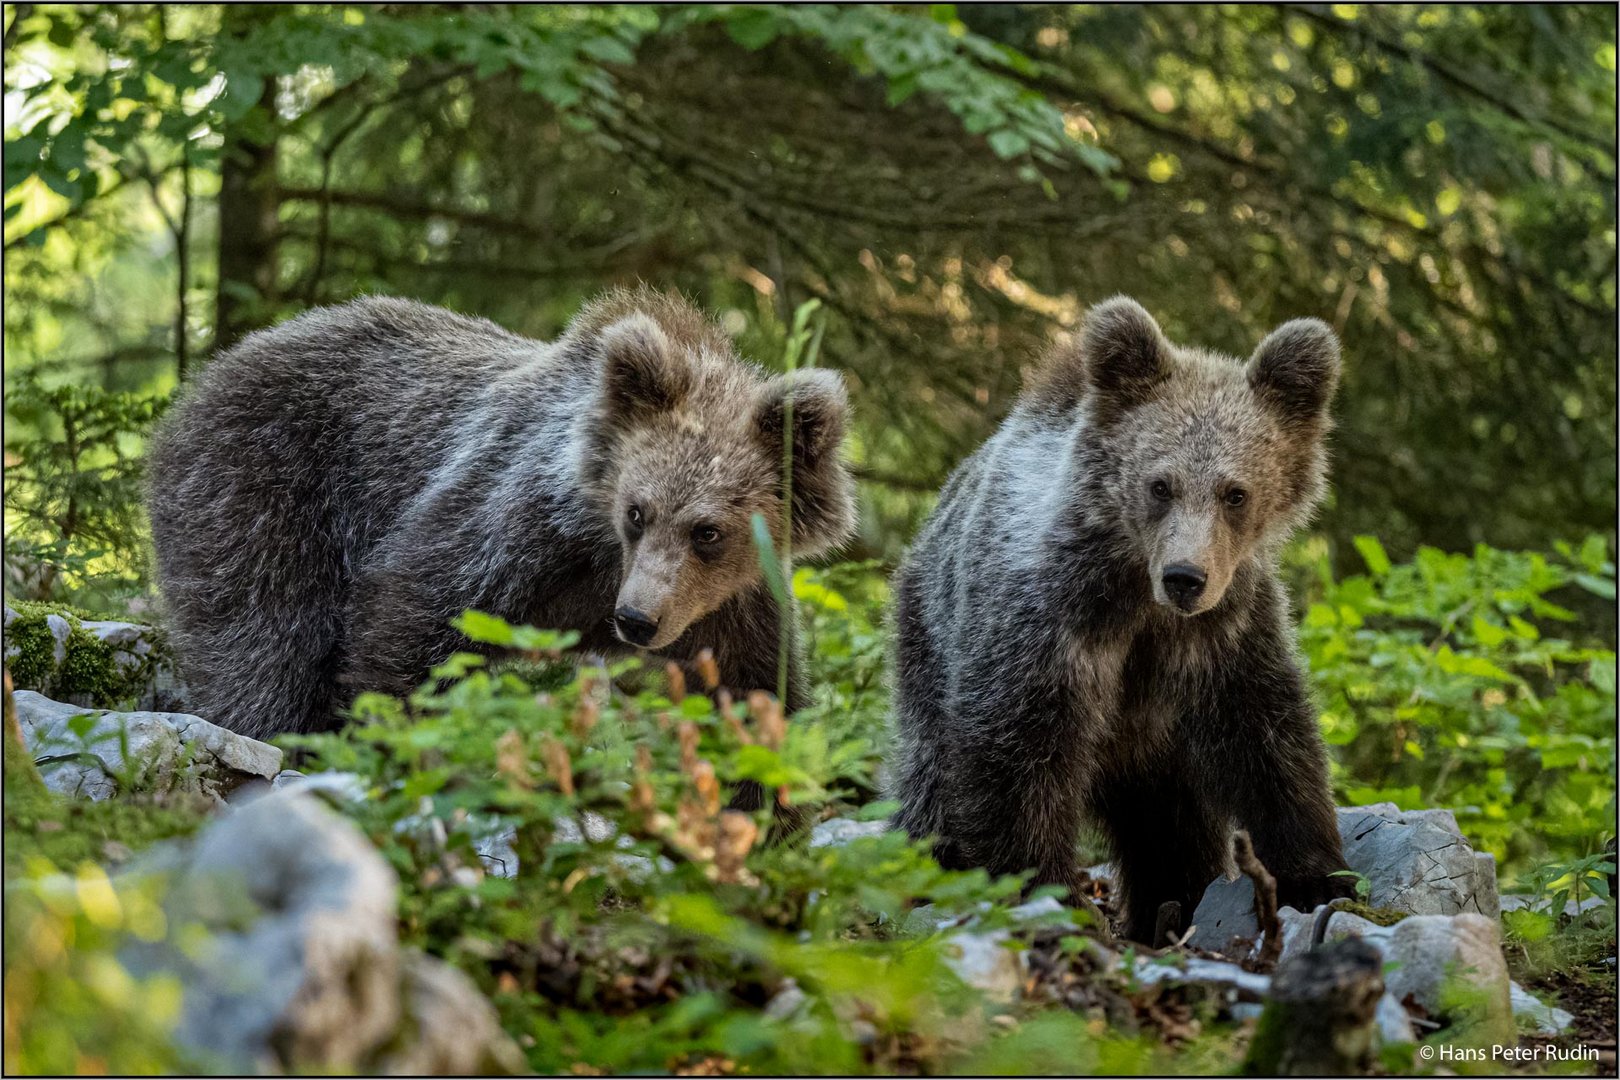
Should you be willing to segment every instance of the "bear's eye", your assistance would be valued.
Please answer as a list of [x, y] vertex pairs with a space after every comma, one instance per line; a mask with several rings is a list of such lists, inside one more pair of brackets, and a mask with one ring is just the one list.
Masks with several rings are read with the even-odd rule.
[[692, 530], [692, 540], [696, 545], [708, 547], [717, 544], [720, 540], [722, 535], [719, 529], [711, 525], [699, 525]]
[[627, 521], [630, 533], [638, 535], [642, 532], [644, 525], [643, 515], [639, 506], [631, 505], [627, 511]]
[[1167, 482], [1160, 480], [1154, 480], [1150, 486], [1150, 492], [1154, 498], [1163, 501], [1168, 501], [1171, 497], [1171, 489]]
[[1224, 497], [1224, 501], [1228, 507], [1240, 507], [1246, 502], [1247, 494], [1243, 489], [1235, 488], [1228, 491]]

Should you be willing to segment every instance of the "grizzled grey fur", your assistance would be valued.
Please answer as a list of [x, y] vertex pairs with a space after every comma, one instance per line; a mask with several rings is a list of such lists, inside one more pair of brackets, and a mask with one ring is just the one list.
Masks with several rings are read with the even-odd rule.
[[[586, 308], [555, 343], [527, 340], [486, 321], [407, 301], [374, 298], [314, 311], [250, 337], [212, 362], [170, 415], [152, 450], [150, 503], [159, 574], [177, 647], [201, 716], [254, 737], [334, 728], [346, 703], [360, 690], [408, 692], [464, 641], [449, 621], [469, 607], [525, 623], [581, 632], [581, 649], [612, 654], [639, 648], [688, 664], [710, 646], [726, 684], [736, 690], [775, 687], [779, 623], [750, 537], [750, 514], [780, 523], [785, 411], [794, 425], [792, 539], [796, 555], [812, 556], [840, 544], [853, 529], [852, 481], [839, 455], [848, 410], [842, 381], [828, 370], [773, 377], [737, 357], [728, 338], [678, 298], [642, 291], [611, 293]], [[789, 709], [806, 700], [796, 655], [790, 671]]]
[[1352, 891], [1349, 879], [1328, 876], [1344, 868], [1322, 744], [1274, 561], [1280, 545], [1314, 508], [1323, 490], [1329, 402], [1337, 381], [1340, 351], [1331, 330], [1316, 320], [1291, 321], [1271, 334], [1247, 363], [1169, 343], [1146, 310], [1120, 297], [1091, 311], [1077, 347], [1055, 353], [999, 431], [954, 473], [896, 581], [899, 825], [916, 838], [934, 838], [936, 856], [947, 866], [1035, 872], [1035, 882], [1077, 885], [1076, 839], [1085, 818], [1107, 837], [1122, 877], [1126, 934], [1141, 940], [1153, 934], [1159, 906], [1173, 899], [1186, 914], [1226, 864], [1232, 826], [1248, 828], [1260, 858], [1279, 880], [1280, 902], [1304, 909]]

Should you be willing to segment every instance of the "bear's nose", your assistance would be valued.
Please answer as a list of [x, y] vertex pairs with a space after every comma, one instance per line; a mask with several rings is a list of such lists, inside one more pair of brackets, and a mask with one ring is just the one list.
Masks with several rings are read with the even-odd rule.
[[1175, 603], [1184, 610], [1189, 609], [1202, 593], [1206, 582], [1206, 575], [1201, 569], [1191, 564], [1180, 563], [1167, 566], [1163, 572], [1162, 579], [1166, 592]]
[[628, 643], [642, 647], [652, 640], [656, 633], [658, 625], [657, 621], [651, 619], [639, 610], [627, 606], [619, 608], [615, 613], [614, 618], [615, 627], [619, 636]]

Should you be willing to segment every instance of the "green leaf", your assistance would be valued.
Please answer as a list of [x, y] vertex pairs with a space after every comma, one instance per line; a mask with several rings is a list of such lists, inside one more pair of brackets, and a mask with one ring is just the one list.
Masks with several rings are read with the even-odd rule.
[[1353, 538], [1353, 543], [1373, 577], [1382, 577], [1390, 572], [1392, 564], [1381, 542], [1375, 537], [1364, 535], [1358, 535]]
[[789, 595], [782, 569], [767, 522], [762, 514], [756, 513], [751, 517], [752, 537], [767, 585], [780, 606], [784, 608], [789, 604]]
[[1472, 629], [1474, 635], [1483, 647], [1492, 648], [1498, 646], [1509, 638], [1508, 632], [1492, 624], [1479, 615], [1475, 615], [1472, 620]]
[[1589, 592], [1603, 599], [1612, 601], [1616, 599], [1616, 585], [1613, 578], [1603, 578], [1584, 572], [1577, 572], [1572, 576], [1575, 582]]
[[248, 71], [234, 71], [226, 73], [226, 88], [219, 101], [220, 114], [228, 121], [238, 121], [254, 108], [263, 94], [265, 81], [261, 75]]
[[99, 719], [99, 713], [80, 713], [68, 719], [67, 726], [70, 733], [80, 741], [85, 740], [95, 728]]
[[580, 51], [586, 56], [603, 63], [630, 64], [635, 61], [635, 54], [629, 45], [619, 38], [611, 35], [603, 35], [588, 39], [581, 44]]
[[516, 636], [513, 627], [503, 619], [475, 610], [469, 610], [452, 620], [452, 624], [472, 641], [500, 646], [512, 646], [515, 642]]
[[727, 14], [725, 25], [726, 32], [738, 44], [751, 51], [757, 51], [775, 40], [781, 33], [782, 25], [778, 16], [768, 9], [756, 7], [742, 7]]
[[1003, 160], [1019, 156], [1028, 151], [1030, 144], [1028, 138], [1016, 131], [1009, 129], [1002, 129], [989, 133], [988, 142], [992, 150]]

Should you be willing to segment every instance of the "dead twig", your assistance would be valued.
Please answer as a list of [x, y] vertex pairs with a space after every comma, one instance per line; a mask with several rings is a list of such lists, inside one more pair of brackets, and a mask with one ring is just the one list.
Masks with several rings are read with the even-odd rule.
[[1153, 939], [1154, 948], [1163, 948], [1175, 945], [1181, 927], [1182, 917], [1182, 904], [1178, 901], [1170, 900], [1162, 903], [1158, 909]]
[[1250, 835], [1241, 829], [1235, 834], [1233, 842], [1234, 860], [1239, 870], [1250, 878], [1254, 885], [1255, 909], [1263, 936], [1263, 942], [1257, 961], [1259, 967], [1268, 969], [1275, 965], [1281, 953], [1282, 937], [1278, 911], [1276, 880], [1256, 856]]

